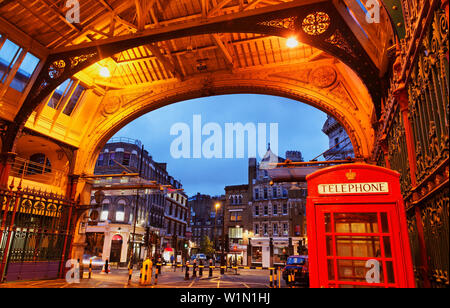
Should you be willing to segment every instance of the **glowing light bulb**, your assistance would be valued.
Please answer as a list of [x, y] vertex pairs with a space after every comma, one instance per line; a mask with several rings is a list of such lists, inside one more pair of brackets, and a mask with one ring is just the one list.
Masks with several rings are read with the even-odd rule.
[[99, 72], [100, 76], [104, 78], [109, 78], [111, 75], [109, 69], [106, 67], [101, 67], [100, 71]]
[[299, 44], [298, 40], [294, 37], [292, 37], [288, 39], [286, 43], [287, 47], [292, 48], [294, 48], [298, 46]]

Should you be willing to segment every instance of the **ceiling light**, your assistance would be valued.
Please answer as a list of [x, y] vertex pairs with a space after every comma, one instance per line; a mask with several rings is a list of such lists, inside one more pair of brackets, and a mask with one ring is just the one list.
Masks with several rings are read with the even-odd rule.
[[298, 46], [299, 44], [298, 40], [294, 37], [291, 37], [290, 39], [289, 37], [286, 43], [287, 47], [292, 48], [294, 48]]
[[108, 78], [112, 76], [111, 75], [109, 69], [106, 67], [101, 67], [99, 72], [100, 76], [104, 78]]

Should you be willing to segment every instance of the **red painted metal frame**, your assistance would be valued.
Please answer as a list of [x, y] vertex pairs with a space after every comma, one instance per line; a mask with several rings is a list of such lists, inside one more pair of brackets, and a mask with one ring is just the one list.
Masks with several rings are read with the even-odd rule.
[[[353, 212], [390, 213], [389, 222], [390, 233], [383, 236], [391, 236], [392, 257], [394, 258], [394, 269], [396, 280], [395, 285], [382, 283], [378, 286], [386, 287], [414, 288], [415, 284], [410, 245], [407, 228], [405, 209], [401, 193], [399, 180], [400, 174], [394, 171], [377, 166], [360, 163], [355, 163], [324, 168], [306, 177], [308, 183], [307, 214], [308, 247], [310, 266], [310, 284], [311, 288], [327, 287], [328, 283], [326, 249], [324, 233], [324, 221], [320, 219], [322, 212], [327, 209], [339, 213]], [[318, 191], [318, 184], [365, 183], [373, 182], [387, 182], [389, 186], [389, 192], [372, 194], [320, 195]], [[350, 180], [346, 177], [352, 172], [356, 177]], [[350, 283], [354, 285], [364, 286], [366, 283]]]

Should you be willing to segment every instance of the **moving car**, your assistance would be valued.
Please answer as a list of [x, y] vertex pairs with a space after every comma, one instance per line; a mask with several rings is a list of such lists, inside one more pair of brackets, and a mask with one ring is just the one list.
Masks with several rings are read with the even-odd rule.
[[207, 258], [205, 254], [201, 253], [197, 254], [195, 254], [191, 256], [191, 260], [192, 262], [195, 258], [197, 261], [198, 263], [201, 259], [204, 263], [207, 259]]
[[305, 286], [309, 286], [309, 265], [308, 256], [300, 255], [289, 256], [285, 266], [282, 271], [283, 278], [288, 285], [288, 274], [293, 274], [295, 278], [293, 282], [290, 283], [294, 284], [297, 283]]
[[98, 256], [84, 255], [83, 258], [83, 262], [82, 260], [83, 266], [84, 268], [88, 268], [91, 260], [92, 260], [92, 268], [95, 269], [102, 269], [105, 262], [102, 258]]

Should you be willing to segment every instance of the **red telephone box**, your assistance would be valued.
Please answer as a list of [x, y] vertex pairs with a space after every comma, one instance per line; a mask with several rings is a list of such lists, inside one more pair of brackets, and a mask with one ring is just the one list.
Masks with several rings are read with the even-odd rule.
[[399, 176], [397, 172], [376, 166], [356, 163], [327, 167], [305, 177], [308, 183], [307, 216], [308, 245], [310, 268], [310, 286], [317, 288], [321, 287], [330, 288], [379, 287], [392, 288], [390, 287], [409, 288], [415, 287], [415, 282], [403, 200], [400, 191]]

